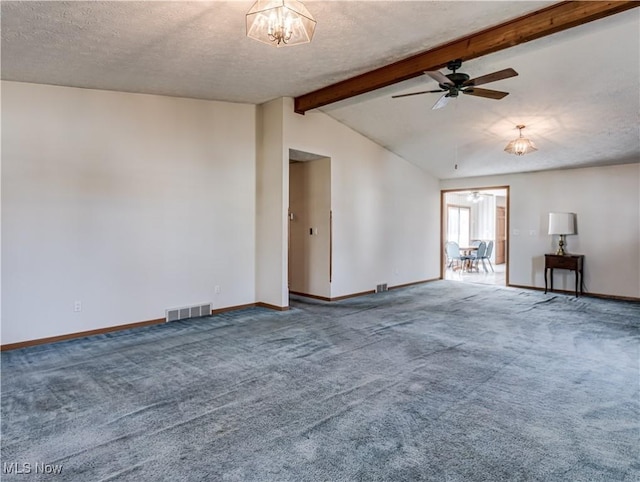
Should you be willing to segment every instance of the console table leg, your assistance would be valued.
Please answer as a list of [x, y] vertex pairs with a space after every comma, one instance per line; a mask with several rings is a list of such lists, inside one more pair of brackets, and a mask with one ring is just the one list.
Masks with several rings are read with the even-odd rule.
[[549, 269], [545, 268], [544, 279], [545, 283], [545, 287], [544, 294], [548, 293], [547, 292], [547, 280], [548, 270]]
[[584, 276], [583, 271], [580, 271], [580, 294], [582, 297], [583, 293], [584, 281]]

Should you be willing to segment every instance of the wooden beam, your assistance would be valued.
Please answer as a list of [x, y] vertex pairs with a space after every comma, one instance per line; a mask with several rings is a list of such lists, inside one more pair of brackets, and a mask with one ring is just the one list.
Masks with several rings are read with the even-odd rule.
[[388, 65], [300, 96], [295, 98], [294, 111], [302, 115], [309, 110], [372, 91], [422, 75], [425, 71], [442, 69], [450, 60], [459, 59], [466, 61], [537, 39], [608, 16], [640, 6], [640, 1], [565, 1], [472, 34]]

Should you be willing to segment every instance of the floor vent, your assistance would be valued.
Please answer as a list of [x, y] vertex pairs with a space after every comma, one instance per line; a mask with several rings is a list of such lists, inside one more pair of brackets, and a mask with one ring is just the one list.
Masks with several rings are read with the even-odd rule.
[[166, 322], [174, 321], [211, 315], [212, 307], [212, 303], [207, 303], [205, 304], [201, 304], [178, 308], [174, 308], [165, 310], [165, 316]]
[[380, 284], [376, 285], [375, 293], [379, 293], [387, 291], [388, 291], [388, 288], [387, 283], [382, 283], [384, 284]]

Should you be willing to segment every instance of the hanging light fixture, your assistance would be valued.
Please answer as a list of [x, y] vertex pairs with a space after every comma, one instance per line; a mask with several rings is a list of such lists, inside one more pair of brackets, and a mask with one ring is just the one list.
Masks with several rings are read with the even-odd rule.
[[526, 127], [523, 125], [518, 125], [519, 126], [515, 126], [520, 130], [519, 137], [510, 142], [505, 148], [504, 151], [508, 153], [513, 154], [520, 156], [529, 153], [537, 151], [537, 149], [531, 140], [523, 137], [522, 130]]
[[301, 2], [296, 0], [257, 0], [246, 15], [247, 36], [264, 43], [278, 47], [288, 46], [310, 42], [313, 36], [316, 24], [315, 19]]
[[478, 203], [482, 201], [482, 196], [478, 191], [474, 191], [474, 192], [469, 193], [467, 197], [467, 200], [474, 203]]

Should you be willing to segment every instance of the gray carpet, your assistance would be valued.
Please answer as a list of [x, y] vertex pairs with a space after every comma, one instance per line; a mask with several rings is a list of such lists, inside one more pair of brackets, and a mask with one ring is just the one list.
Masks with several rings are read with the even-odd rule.
[[[2, 480], [261, 481], [533, 481], [638, 481], [640, 476], [639, 449], [640, 305], [448, 281], [441, 281], [400, 290], [331, 303], [296, 298], [289, 313], [250, 309], [211, 317], [150, 327], [2, 353], [2, 460], [5, 473], [9, 463], [30, 464], [30, 475], [3, 474]], [[60, 477], [35, 475], [35, 463], [63, 465]]]

